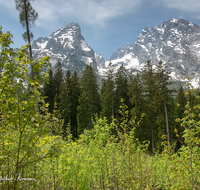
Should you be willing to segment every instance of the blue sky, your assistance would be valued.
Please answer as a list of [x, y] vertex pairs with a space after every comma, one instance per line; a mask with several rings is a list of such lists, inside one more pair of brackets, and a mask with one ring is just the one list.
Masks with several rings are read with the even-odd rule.
[[[90, 47], [96, 52], [104, 57], [106, 61], [109, 59], [114, 51], [122, 47], [128, 43], [134, 44], [138, 36], [144, 27], [149, 27], [151, 28], [160, 24], [164, 21], [173, 18], [178, 19], [183, 18], [200, 26], [200, 0], [39, 0], [31, 1], [33, 8], [38, 12], [39, 17], [35, 24], [31, 29], [34, 35], [34, 39], [41, 37], [46, 37], [63, 26], [75, 21], [80, 25], [83, 37], [84, 37]], [[9, 31], [13, 34], [14, 48], [20, 47], [26, 43], [23, 40], [21, 35], [25, 30], [21, 25], [19, 21], [19, 13], [15, 8], [15, 0], [0, 0], [0, 24], [3, 28], [3, 31]]]

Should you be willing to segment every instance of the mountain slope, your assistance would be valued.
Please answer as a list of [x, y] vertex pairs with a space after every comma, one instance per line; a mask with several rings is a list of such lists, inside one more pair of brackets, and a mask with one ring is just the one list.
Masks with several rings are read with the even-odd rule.
[[106, 64], [110, 61], [117, 67], [123, 63], [126, 68], [135, 70], [136, 72], [140, 71], [147, 60], [151, 60], [153, 64], [157, 64], [161, 59], [167, 65], [173, 79], [178, 80], [185, 81], [187, 76], [192, 78], [193, 85], [197, 86], [199, 81], [200, 75], [200, 27], [186, 20], [182, 19], [177, 20], [175, 19], [171, 19], [164, 22], [160, 25], [153, 28], [149, 28], [145, 27], [142, 31], [134, 45], [128, 44], [114, 52], [110, 59]]
[[134, 45], [129, 43], [124, 46], [113, 53], [109, 61], [105, 62], [104, 58], [100, 55], [94, 52], [94, 51], [87, 43], [81, 33], [80, 26], [74, 22], [61, 28], [47, 37], [39, 38], [33, 42], [32, 46], [33, 52], [33, 57], [36, 58], [48, 55], [52, 58], [50, 60], [53, 70], [58, 62], [61, 62], [65, 72], [69, 69], [73, 72], [75, 70], [80, 74], [81, 74], [86, 65], [91, 63], [96, 71], [102, 76], [106, 66], [111, 61], [117, 69], [122, 63], [128, 69], [130, 69], [136, 72], [141, 72], [144, 64], [150, 59], [155, 66], [161, 60], [167, 65], [173, 79], [181, 81], [185, 81], [187, 76], [192, 78], [192, 83], [196, 88], [199, 84], [200, 72], [200, 27], [186, 20], [182, 19], [177, 20], [175, 19], [171, 19], [153, 28], [144, 28], [138, 37]]
[[33, 41], [32, 47], [33, 55], [34, 58], [43, 57], [41, 56], [47, 55], [51, 57], [50, 61], [52, 65], [53, 70], [58, 62], [61, 62], [64, 70], [65, 71], [69, 69], [73, 72], [75, 70], [79, 73], [81, 73], [86, 65], [87, 64], [92, 64], [96, 71], [98, 68], [100, 64], [101, 68], [105, 66], [105, 61], [102, 56], [95, 53], [93, 49], [88, 45], [84, 38], [81, 34], [81, 30], [79, 25], [78, 24], [73, 22], [74, 23], [72, 23], [61, 28], [47, 37], [37, 39], [37, 40]]

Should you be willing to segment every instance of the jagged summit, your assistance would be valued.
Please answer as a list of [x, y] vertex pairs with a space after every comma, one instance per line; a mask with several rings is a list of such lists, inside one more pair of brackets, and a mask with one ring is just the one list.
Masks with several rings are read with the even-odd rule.
[[72, 71], [77, 70], [77, 72], [81, 73], [86, 65], [92, 63], [97, 72], [102, 76], [106, 66], [111, 61], [117, 69], [122, 63], [127, 69], [131, 69], [136, 72], [141, 72], [144, 64], [149, 60], [151, 60], [153, 64], [157, 64], [161, 60], [167, 65], [173, 79], [184, 81], [188, 75], [188, 77], [192, 78], [192, 84], [196, 86], [198, 85], [200, 76], [200, 28], [199, 26], [184, 19], [170, 19], [165, 21], [159, 25], [152, 28], [145, 27], [141, 32], [134, 44], [127, 43], [124, 47], [120, 48], [112, 54], [111, 58], [106, 63], [103, 57], [99, 54], [95, 53], [93, 49], [89, 46], [82, 35], [80, 26], [74, 22], [64, 26], [47, 37], [36, 39], [32, 45], [34, 58], [41, 57], [48, 54], [51, 58], [52, 67], [55, 68], [56, 63], [61, 62], [64, 70], [70, 69]]
[[100, 56], [96, 53], [94, 51], [87, 43], [84, 38], [81, 34], [81, 29], [80, 27], [77, 23], [73, 22], [68, 25], [66, 25], [61, 28], [47, 37], [42, 38], [42, 37], [34, 41], [32, 45], [33, 53], [34, 58], [41, 57], [45, 55], [47, 55], [51, 57], [50, 61], [52, 65], [52, 66], [54, 70], [56, 63], [61, 62], [64, 70], [68, 70], [69, 69], [72, 71], [77, 70], [77, 72], [81, 73], [85, 66], [88, 64], [92, 63], [94, 68], [97, 70], [98, 68], [98, 64], [102, 65], [101, 66], [101, 67], [105, 65], [105, 60]]
[[78, 35], [76, 36], [80, 36], [81, 34], [81, 29], [79, 25], [78, 24], [78, 23], [73, 22], [68, 25], [66, 25], [61, 28], [55, 32], [54, 32], [49, 36], [54, 37], [59, 36], [61, 34], [67, 34], [71, 36]]
[[153, 64], [157, 64], [161, 60], [168, 65], [172, 78], [178, 80], [185, 80], [187, 76], [192, 77], [194, 85], [198, 85], [200, 74], [200, 28], [199, 26], [184, 19], [172, 19], [165, 21], [161, 24], [152, 28], [145, 27], [140, 34], [137, 39], [134, 45], [128, 44], [114, 52], [110, 59], [110, 60], [116, 67], [123, 63], [127, 69], [133, 69], [137, 72], [142, 70], [141, 69], [147, 60], [151, 60]]

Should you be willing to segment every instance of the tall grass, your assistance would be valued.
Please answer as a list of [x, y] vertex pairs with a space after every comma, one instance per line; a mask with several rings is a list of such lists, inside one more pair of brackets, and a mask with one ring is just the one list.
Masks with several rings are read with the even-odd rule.
[[[87, 131], [82, 135], [80, 139], [74, 142], [72, 140], [64, 141], [60, 138], [54, 137], [52, 143], [56, 141], [60, 148], [60, 151], [53, 156], [37, 163], [37, 167], [36, 180], [33, 185], [29, 184], [29, 189], [39, 189], [43, 190], [48, 189], [81, 189], [85, 190], [94, 189], [111, 189], [115, 190], [132, 189], [199, 189], [200, 185], [200, 172], [199, 152], [194, 152], [193, 161], [193, 178], [194, 182], [192, 187], [190, 164], [190, 154], [189, 147], [182, 148], [178, 153], [168, 154], [169, 146], [165, 146], [165, 151], [161, 154], [157, 154], [153, 156], [148, 155], [147, 148], [148, 144], [141, 145], [134, 137], [134, 130], [132, 130], [128, 133], [121, 134], [120, 139], [117, 135], [112, 135], [112, 130], [115, 124], [108, 125], [105, 119], [98, 119], [94, 127], [91, 131]], [[33, 168], [27, 168], [27, 173], [32, 172]]]

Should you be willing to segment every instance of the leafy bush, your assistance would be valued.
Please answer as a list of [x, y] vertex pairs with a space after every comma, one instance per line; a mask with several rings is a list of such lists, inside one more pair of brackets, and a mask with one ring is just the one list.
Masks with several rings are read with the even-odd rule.
[[[31, 60], [28, 56], [27, 50], [29, 46], [25, 46], [18, 50], [14, 50], [10, 47], [12, 35], [9, 32], [3, 33], [0, 28], [0, 92], [0, 150], [0, 169], [1, 183], [0, 185], [1, 189], [24, 189], [35, 184], [34, 181], [37, 171], [37, 163], [47, 157], [54, 155], [52, 152], [53, 150], [50, 144], [53, 138], [49, 136], [50, 128], [52, 124], [49, 122], [50, 116], [47, 112], [48, 105], [45, 105], [44, 99], [40, 93], [39, 88], [43, 81], [47, 79], [47, 75], [44, 69], [49, 66], [48, 57], [44, 57], [43, 59]], [[35, 74], [35, 77], [30, 78], [28, 70], [31, 68]], [[28, 180], [25, 184], [26, 178], [31, 178], [34, 180]]]

